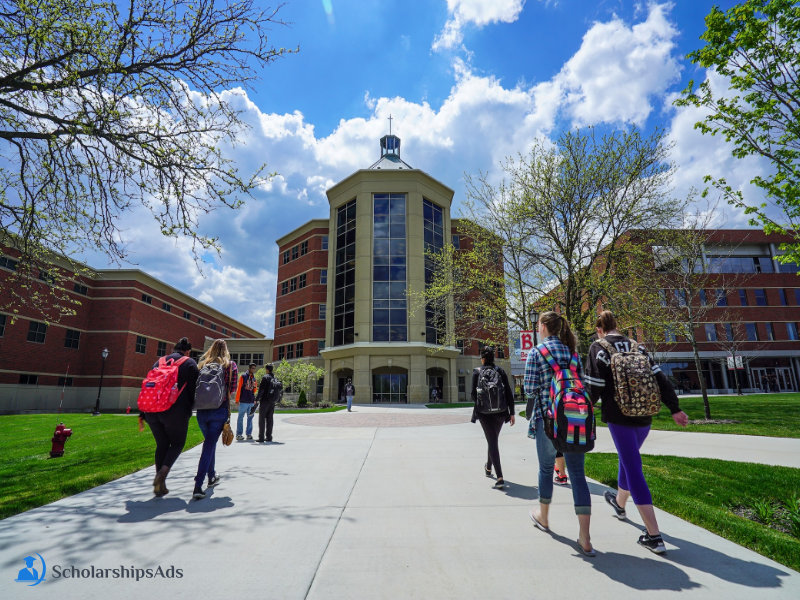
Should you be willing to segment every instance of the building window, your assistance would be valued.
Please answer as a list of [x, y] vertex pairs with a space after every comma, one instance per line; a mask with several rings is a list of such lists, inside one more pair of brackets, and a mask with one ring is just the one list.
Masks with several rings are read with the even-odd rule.
[[406, 258], [406, 194], [373, 194], [373, 341], [407, 341]]
[[279, 327], [285, 327], [286, 325], [286, 313], [281, 313], [279, 316]]
[[715, 324], [711, 323], [707, 323], [704, 327], [705, 327], [705, 332], [707, 341], [718, 341], [717, 333]]
[[667, 307], [667, 290], [665, 289], [659, 289], [658, 292], [660, 305], [663, 307]]
[[674, 289], [674, 296], [678, 306], [684, 307], [688, 305], [688, 300], [686, 290], [682, 289]]
[[38, 385], [38, 375], [20, 374], [19, 383], [23, 385]]
[[706, 291], [702, 289], [698, 292], [700, 303], [703, 307], [704, 306], [708, 305]]
[[4, 256], [0, 256], [0, 267], [13, 271], [17, 270], [18, 261], [12, 259]]
[[496, 358], [500, 359], [504, 359], [505, 355], [504, 346], [498, 346], [497, 349]]
[[250, 353], [241, 353], [240, 356], [240, 363], [238, 364], [241, 364], [244, 371], [244, 367], [248, 367], [248, 369], [252, 361], [252, 354]]
[[304, 322], [305, 318], [305, 307], [302, 307], [297, 309], [297, 323], [301, 323]]
[[51, 273], [44, 269], [40, 269], [39, 274], [39, 279], [44, 282], [51, 285], [56, 283], [56, 277]]
[[783, 306], [787, 306], [788, 304], [785, 290], [781, 288], [782, 289], [778, 289], [779, 299], [781, 305]]
[[352, 200], [337, 209], [336, 222], [334, 303], [333, 340], [334, 346], [354, 343], [354, 316], [355, 276], [356, 200]]
[[328, 237], [329, 236], [326, 235], [322, 236], [321, 245], [321, 249], [323, 250], [327, 250], [328, 248]]
[[146, 337], [142, 336], [136, 336], [135, 351], [136, 353], [140, 353], [142, 354], [146, 353], [146, 347], [147, 341]]
[[774, 272], [773, 262], [770, 257], [758, 256], [740, 256], [734, 257], [730, 256], [718, 257], [712, 256], [708, 258], [708, 270], [712, 273], [770, 273]]
[[27, 336], [27, 341], [44, 344], [47, 330], [47, 325], [43, 323], [31, 321], [29, 325], [29, 330]]
[[326, 284], [327, 282], [327, 269], [321, 269], [320, 272], [320, 284]]
[[146, 294], [142, 294], [141, 296], [141, 300], [144, 302], [148, 304], [152, 304], [152, 296]]
[[291, 251], [287, 250], [283, 252], [283, 264], [288, 264], [286, 263], [290, 262], [290, 252]]
[[317, 343], [318, 355], [320, 351], [325, 349], [325, 340], [318, 340]]
[[404, 373], [398, 374], [377, 374], [373, 373], [373, 403], [380, 403], [390, 402], [401, 403], [407, 403], [408, 375]]
[[62, 376], [58, 378], [58, 380], [57, 387], [72, 387], [73, 385], [73, 378], [71, 377], [67, 377]]
[[158, 341], [157, 344], [157, 353], [156, 353], [158, 357], [166, 356], [167, 352], [167, 343], [163, 341]]
[[746, 337], [748, 341], [758, 341], [759, 339], [758, 334], [757, 327], [756, 323], [745, 323]]
[[230, 356], [230, 360], [233, 362], [237, 363], [237, 365], [240, 364], [239, 361], [239, 357], [238, 353], [231, 353]]
[[452, 237], [452, 244], [455, 249], [460, 249], [460, 236], [457, 234], [453, 234]]
[[307, 240], [300, 243], [300, 255], [302, 256], [308, 253], [308, 242]]
[[460, 354], [464, 354], [465, 340], [463, 339], [458, 339], [456, 342], [456, 346], [459, 351]]
[[716, 289], [716, 306], [728, 306], [727, 294], [724, 289]]
[[293, 310], [288, 312], [288, 325], [292, 325], [295, 324], [295, 311]]
[[286, 347], [286, 358], [289, 359], [293, 359], [294, 357], [294, 345], [290, 344], [289, 343]]
[[228, 331], [227, 328], [223, 327], [221, 330], [221, 331], [223, 335], [227, 335]]
[[284, 359], [285, 355], [285, 347], [283, 346], [279, 346], [277, 355], [279, 361]]
[[326, 319], [326, 313], [327, 305], [325, 304], [320, 304], [319, 307], [318, 319], [322, 320]]
[[264, 363], [264, 353], [253, 353], [252, 358], [252, 362], [256, 364], [258, 366], [262, 366]]
[[[424, 262], [425, 287], [432, 285], [434, 273], [434, 262], [427, 254], [441, 251], [444, 245], [443, 224], [443, 212], [442, 208], [426, 199], [423, 199], [423, 235], [425, 255]], [[426, 344], [443, 344], [446, 332], [446, 314], [440, 304], [427, 303], [425, 307], [426, 336]]]
[[303, 289], [306, 285], [307, 277], [306, 273], [299, 275], [298, 282], [298, 288]]
[[466, 386], [465, 379], [467, 379], [463, 376], [458, 376], [457, 379], [458, 388], [458, 392], [461, 394], [465, 394], [466, 392]]
[[199, 317], [197, 321], [199, 325], [204, 325], [204, 319]]
[[78, 283], [74, 283], [73, 290], [77, 293], [84, 295], [88, 295], [88, 287], [84, 285]]
[[167, 312], [171, 312], [171, 305], [167, 304], [169, 303], [162, 302], [162, 309]]
[[788, 273], [797, 274], [800, 270], [800, 266], [792, 262], [786, 263], [779, 263], [779, 273]]
[[724, 327], [727, 342], [728, 341], [735, 341], [733, 326], [731, 323], [726, 323], [725, 322]]
[[792, 322], [786, 322], [787, 338], [788, 340], [797, 341], [798, 339], [798, 331], [796, 323]]
[[214, 323], [210, 323], [209, 326], [213, 331], [216, 331], [217, 329], [217, 325]]
[[0, 337], [3, 337], [7, 321], [7, 316], [5, 315], [0, 315]]
[[304, 348], [304, 344], [305, 343], [301, 342], [296, 344], [296, 357], [299, 358], [303, 357]]
[[753, 289], [755, 297], [756, 305], [761, 306], [767, 306], [766, 289]]
[[183, 317], [188, 320], [191, 320], [191, 314], [187, 311], [183, 311]]
[[772, 323], [768, 321], [765, 325], [767, 337], [767, 340], [772, 341], [776, 340], [775, 339], [774, 328]]
[[322, 377], [317, 380], [316, 385], [316, 393], [319, 395], [323, 393], [324, 387], [324, 377]]
[[286, 295], [288, 292], [288, 281], [284, 281], [281, 285], [281, 295]]
[[665, 330], [665, 341], [668, 342], [675, 342], [677, 341], [677, 337], [674, 331], [670, 329], [666, 329], [668, 330]]
[[294, 276], [289, 282], [289, 292], [293, 292], [296, 291], [297, 287], [297, 282], [298, 278]]
[[745, 289], [742, 289], [738, 290], [740, 301], [741, 306], [748, 306], [748, 302], [746, 290]]
[[292, 246], [291, 252], [292, 260], [294, 260], [298, 258], [299, 254], [298, 246], [294, 246], [293, 248]]
[[75, 330], [67, 329], [65, 339], [65, 347], [77, 349], [79, 346], [80, 332]]

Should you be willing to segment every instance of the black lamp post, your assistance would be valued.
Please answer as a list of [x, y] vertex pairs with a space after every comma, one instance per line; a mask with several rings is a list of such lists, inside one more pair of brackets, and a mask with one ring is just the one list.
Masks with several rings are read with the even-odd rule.
[[534, 345], [538, 345], [538, 325], [539, 313], [535, 310], [530, 311], [530, 318], [531, 324], [533, 331]]
[[102, 359], [101, 372], [97, 398], [96, 403], [95, 409], [92, 416], [99, 416], [100, 414], [99, 408], [100, 404], [100, 398], [102, 387], [104, 372], [105, 361], [108, 356], [109, 352], [107, 348], [104, 348], [101, 353]]

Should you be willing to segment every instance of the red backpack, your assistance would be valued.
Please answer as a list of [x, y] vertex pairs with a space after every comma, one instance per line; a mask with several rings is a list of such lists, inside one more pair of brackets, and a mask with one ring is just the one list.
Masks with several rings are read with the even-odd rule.
[[161, 357], [156, 367], [151, 370], [143, 381], [140, 393], [137, 402], [140, 411], [148, 413], [162, 412], [168, 410], [176, 401], [185, 386], [177, 387], [179, 366], [190, 357], [183, 356], [177, 360], [173, 358]]

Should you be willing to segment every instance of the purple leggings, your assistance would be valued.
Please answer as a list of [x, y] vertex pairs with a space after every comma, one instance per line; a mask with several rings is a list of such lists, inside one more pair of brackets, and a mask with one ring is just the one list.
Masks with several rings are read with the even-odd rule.
[[652, 497], [643, 473], [641, 456], [639, 451], [650, 430], [650, 426], [636, 427], [608, 423], [608, 427], [618, 453], [619, 460], [618, 475], [618, 488], [629, 491], [635, 505], [647, 505], [652, 504]]

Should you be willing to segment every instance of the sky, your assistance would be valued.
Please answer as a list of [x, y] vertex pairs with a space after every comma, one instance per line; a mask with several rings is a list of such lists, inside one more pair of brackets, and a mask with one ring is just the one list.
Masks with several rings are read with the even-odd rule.
[[[200, 219], [200, 231], [219, 237], [221, 254], [204, 254], [201, 270], [192, 258], [190, 241], [163, 239], [153, 218], [142, 210], [126, 214], [119, 224], [129, 251], [129, 264], [107, 264], [101, 256], [84, 257], [93, 268], [136, 267], [269, 336], [273, 337], [278, 249], [275, 240], [313, 218], [328, 218], [327, 188], [379, 158], [379, 138], [388, 133], [390, 113], [393, 133], [402, 138], [401, 157], [413, 167], [423, 170], [455, 191], [452, 214], [456, 218], [465, 199], [465, 174], [486, 173], [493, 182], [501, 182], [503, 160], [528, 151], [536, 139], [554, 138], [569, 128], [593, 125], [617, 128], [663, 129], [673, 146], [672, 157], [677, 167], [671, 193], [684, 198], [692, 188], [702, 189], [705, 174], [724, 177], [750, 199], [758, 194], [748, 182], [769, 167], [759, 159], [734, 160], [724, 140], [702, 135], [692, 127], [704, 115], [699, 109], [674, 107], [673, 101], [691, 80], [725, 86], [718, 76], [693, 65], [685, 56], [703, 45], [704, 19], [714, 4], [726, 11], [735, 1], [677, 0], [671, 2], [616, 0], [297, 0], [286, 3], [278, 14], [289, 25], [272, 27], [272, 45], [300, 49], [264, 68], [252, 89], [225, 89], [223, 97], [240, 109], [249, 129], [237, 134], [225, 152], [245, 175], [264, 163], [275, 176], [238, 210], [220, 209]], [[720, 203], [716, 217], [717, 226], [747, 227], [747, 219], [737, 210]]]

